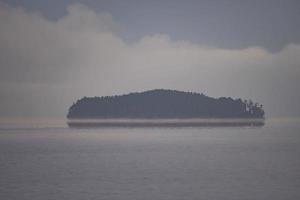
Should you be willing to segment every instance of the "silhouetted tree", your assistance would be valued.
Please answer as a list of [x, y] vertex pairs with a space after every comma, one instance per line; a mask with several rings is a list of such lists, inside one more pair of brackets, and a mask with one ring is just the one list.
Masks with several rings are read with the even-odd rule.
[[173, 90], [156, 89], [139, 93], [133, 93], [119, 96], [93, 97], [85, 97], [79, 100], [69, 108], [67, 118], [264, 118], [264, 111], [262, 105], [255, 103], [251, 100], [245, 100], [222, 97], [217, 99], [209, 97], [203, 94], [199, 94], [190, 92], [184, 92]]

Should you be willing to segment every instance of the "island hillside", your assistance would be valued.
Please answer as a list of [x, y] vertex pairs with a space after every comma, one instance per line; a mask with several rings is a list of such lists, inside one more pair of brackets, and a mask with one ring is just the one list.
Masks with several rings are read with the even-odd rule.
[[85, 97], [79, 100], [70, 107], [67, 116], [68, 119], [106, 119], [123, 118], [146, 119], [165, 118], [163, 119], [172, 118], [257, 118], [261, 119], [264, 118], [264, 111], [261, 104], [254, 103], [250, 100], [233, 99], [229, 97], [213, 98], [200, 93], [185, 92], [173, 90], [157, 89], [148, 91], [115, 96], [95, 97]]

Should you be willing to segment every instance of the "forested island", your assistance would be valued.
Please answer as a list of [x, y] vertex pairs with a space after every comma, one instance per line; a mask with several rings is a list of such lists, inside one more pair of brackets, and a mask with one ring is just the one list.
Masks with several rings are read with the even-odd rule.
[[156, 89], [143, 92], [139, 92], [115, 96], [93, 97], [85, 97], [79, 100], [70, 107], [67, 116], [68, 119], [193, 119], [197, 118], [212, 119], [264, 119], [264, 113], [263, 106], [250, 100], [234, 99], [230, 97], [225, 97], [215, 98], [209, 97], [203, 94], [162, 89]]

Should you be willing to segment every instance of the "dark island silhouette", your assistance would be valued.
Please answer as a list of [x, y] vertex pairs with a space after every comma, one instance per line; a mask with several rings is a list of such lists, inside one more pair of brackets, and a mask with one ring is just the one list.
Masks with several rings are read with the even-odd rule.
[[[263, 125], [264, 113], [263, 106], [250, 100], [234, 99], [227, 97], [214, 98], [198, 93], [161, 89], [156, 89], [143, 92], [139, 92], [122, 95], [98, 97], [85, 97], [79, 100], [70, 107], [67, 116], [69, 125], [73, 126], [84, 125], [146, 125], [197, 125], [195, 124], [204, 125], [209, 124], [220, 125]], [[90, 120], [88, 124], [86, 120]]]

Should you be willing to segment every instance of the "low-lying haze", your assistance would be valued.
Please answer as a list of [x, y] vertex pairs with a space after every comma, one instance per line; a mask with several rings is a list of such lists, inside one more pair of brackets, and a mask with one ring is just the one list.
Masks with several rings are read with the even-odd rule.
[[87, 96], [93, 96], [112, 95], [158, 88], [166, 88], [203, 93], [213, 97], [226, 96], [237, 98], [251, 99], [263, 104], [268, 117], [287, 117], [300, 116], [300, 94], [298, 90], [300, 83], [300, 45], [296, 43], [290, 43], [275, 52], [258, 45], [241, 48], [219, 48], [215, 46], [193, 42], [188, 39], [173, 39], [169, 34], [159, 32], [146, 34], [135, 41], [127, 41], [121, 34], [123, 25], [108, 12], [98, 12], [84, 4], [74, 3], [67, 6], [67, 13], [55, 20], [45, 17], [42, 13], [0, 3], [0, 117], [64, 117], [69, 106], [80, 97]]

